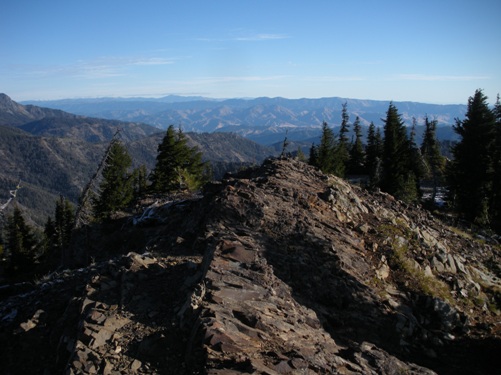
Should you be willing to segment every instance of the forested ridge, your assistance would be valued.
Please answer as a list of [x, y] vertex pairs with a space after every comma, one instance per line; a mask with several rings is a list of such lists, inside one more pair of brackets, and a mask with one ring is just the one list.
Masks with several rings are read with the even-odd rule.
[[[403, 201], [426, 204], [432, 209], [437, 208], [436, 196], [438, 188], [446, 188], [445, 207], [459, 219], [463, 219], [472, 224], [499, 232], [501, 228], [501, 196], [500, 192], [501, 170], [501, 106], [499, 96], [493, 108], [489, 107], [486, 97], [480, 89], [468, 101], [468, 108], [464, 119], [456, 119], [455, 131], [459, 137], [459, 141], [450, 145], [449, 155], [451, 159], [442, 155], [441, 146], [436, 136], [437, 121], [425, 115], [424, 122], [425, 129], [421, 144], [417, 144], [416, 137], [417, 120], [414, 120], [409, 132], [396, 106], [390, 102], [382, 128], [376, 128], [373, 122], [370, 126], [365, 147], [361, 143], [360, 129], [358, 116], [353, 124], [356, 137], [349, 143], [347, 138], [349, 119], [347, 115], [346, 104], [343, 106], [341, 127], [337, 136], [325, 121], [323, 125], [321, 139], [318, 145], [313, 144], [310, 151], [309, 163], [319, 168], [326, 173], [331, 173], [341, 177], [360, 175], [364, 176], [364, 184], [371, 189], [380, 189]], [[432, 191], [431, 198], [423, 201], [422, 186], [430, 187]]]

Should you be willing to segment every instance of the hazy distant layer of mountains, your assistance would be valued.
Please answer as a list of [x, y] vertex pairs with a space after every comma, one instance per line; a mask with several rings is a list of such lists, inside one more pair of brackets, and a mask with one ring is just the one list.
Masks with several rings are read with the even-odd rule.
[[[334, 130], [341, 122], [342, 105], [346, 102], [351, 123], [358, 116], [365, 129], [372, 121], [377, 126], [382, 126], [390, 101], [347, 99], [337, 97], [314, 99], [299, 99], [269, 98], [216, 100], [199, 97], [166, 96], [162, 98], [126, 98], [71, 99], [48, 101], [31, 101], [26, 103], [65, 111], [81, 115], [146, 124], [162, 129], [172, 125], [181, 126], [184, 131], [203, 132], [233, 132], [262, 144], [269, 145], [283, 140], [286, 133], [289, 140], [304, 141], [313, 141], [318, 138], [322, 122], [326, 121]], [[456, 118], [463, 119], [466, 112], [466, 105], [441, 105], [410, 102], [394, 102], [406, 124], [411, 125], [413, 117], [421, 125], [418, 134], [422, 131], [423, 120], [425, 115], [438, 121], [437, 137], [442, 140], [447, 139], [456, 139], [456, 134], [451, 130]]]

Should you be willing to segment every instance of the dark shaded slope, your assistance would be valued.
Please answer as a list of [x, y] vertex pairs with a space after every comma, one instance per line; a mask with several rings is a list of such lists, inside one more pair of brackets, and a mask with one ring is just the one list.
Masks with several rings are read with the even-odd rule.
[[158, 129], [144, 124], [129, 123], [113, 120], [108, 120], [86, 117], [75, 117], [70, 120], [64, 117], [47, 117], [42, 119], [24, 124], [18, 127], [34, 135], [77, 139], [92, 143], [103, 142], [111, 140], [118, 131], [124, 140], [131, 141], [137, 140], [158, 132]]
[[15, 201], [29, 210], [29, 216], [40, 224], [44, 222], [49, 214], [53, 214], [53, 208], [56, 200], [61, 194], [74, 202], [78, 200], [83, 186], [88, 182], [89, 176], [93, 173], [101, 158], [105, 148], [106, 144], [90, 144], [79, 140], [48, 137], [38, 137], [10, 127], [0, 126], [0, 153], [3, 163], [0, 173], [0, 185], [2, 201], [7, 198], [8, 191], [14, 188], [20, 180], [22, 186]]

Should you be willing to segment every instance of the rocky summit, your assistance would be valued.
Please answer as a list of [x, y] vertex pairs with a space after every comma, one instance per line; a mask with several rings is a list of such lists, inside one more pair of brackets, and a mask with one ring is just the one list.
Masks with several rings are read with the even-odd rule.
[[384, 193], [372, 193], [335, 177], [326, 175], [297, 160], [275, 159], [208, 185], [201, 196], [188, 196], [173, 200], [164, 197], [144, 202], [135, 215], [122, 215], [106, 226], [85, 228], [88, 240], [73, 251], [77, 259], [84, 251], [90, 264], [78, 269], [66, 269], [40, 278], [37, 282], [0, 287], [1, 373], [11, 374], [353, 374], [499, 374], [501, 346], [501, 250], [497, 239], [455, 229], [421, 208], [405, 204]]

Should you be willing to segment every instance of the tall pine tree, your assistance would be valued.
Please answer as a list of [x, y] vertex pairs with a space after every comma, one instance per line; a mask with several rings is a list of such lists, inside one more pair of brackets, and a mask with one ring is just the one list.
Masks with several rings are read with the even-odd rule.
[[403, 121], [396, 107], [390, 102], [385, 121], [384, 130], [383, 157], [383, 172], [381, 184], [381, 189], [399, 199], [406, 201], [415, 201], [418, 197], [418, 192], [416, 186], [416, 177], [412, 169], [410, 150], [411, 150], [410, 144]]
[[301, 147], [302, 146], [298, 146], [297, 150], [296, 155], [297, 160], [304, 162], [306, 161], [306, 157]]
[[310, 148], [308, 160], [308, 164], [318, 167], [318, 148], [313, 142]]
[[366, 154], [366, 159], [365, 167], [367, 171], [369, 178], [369, 188], [373, 189], [380, 186], [382, 175], [382, 164], [383, 146], [383, 142], [379, 128], [376, 128], [373, 122], [371, 122], [368, 131]]
[[434, 204], [437, 195], [438, 189], [443, 183], [443, 177], [445, 165], [445, 158], [441, 155], [439, 142], [436, 137], [436, 132], [437, 120], [431, 120], [425, 115], [425, 129], [421, 147], [421, 153], [425, 162], [425, 167], [424, 179], [430, 181], [432, 186], [432, 195], [430, 201]]
[[133, 193], [135, 199], [139, 198], [142, 195], [147, 191], [148, 187], [148, 182], [147, 184], [148, 178], [148, 174], [147, 169], [145, 165], [141, 165], [140, 167], [134, 169], [132, 173], [132, 177]]
[[319, 146], [314, 148], [312, 145], [312, 150], [310, 150], [310, 164], [311, 164], [319, 168], [322, 172], [327, 173], [334, 173], [335, 167], [335, 157], [336, 143], [334, 134], [332, 130], [325, 121], [322, 124], [322, 133]]
[[14, 272], [19, 271], [31, 271], [34, 263], [37, 252], [37, 241], [33, 230], [26, 223], [19, 208], [15, 206], [12, 216], [8, 217], [7, 222], [7, 239], [6, 246], [9, 256], [9, 260], [10, 270]]
[[337, 145], [334, 158], [335, 164], [335, 168], [333, 173], [340, 177], [344, 177], [349, 163], [350, 155], [350, 149], [348, 136], [349, 128], [349, 116], [347, 108], [347, 101], [342, 106], [342, 118]]
[[68, 199], [63, 198], [61, 195], [56, 205], [55, 214], [55, 227], [58, 234], [58, 242], [61, 247], [69, 246], [71, 238], [71, 234], [74, 227], [74, 217], [75, 213], [72, 205]]
[[132, 164], [132, 160], [123, 144], [115, 139], [111, 145], [110, 152], [106, 160], [106, 165], [102, 171], [103, 180], [100, 185], [100, 194], [94, 201], [94, 212], [97, 218], [107, 218], [112, 213], [123, 209], [129, 205], [133, 198], [133, 182], [132, 175], [129, 170]]
[[46, 267], [50, 269], [54, 268], [62, 261], [63, 252], [70, 245], [71, 237], [75, 222], [75, 216], [74, 209], [69, 200], [60, 196], [59, 200], [56, 202], [55, 215], [54, 219], [48, 217], [44, 230], [45, 240], [44, 262]]
[[499, 93], [494, 107], [495, 123], [495, 140], [493, 156], [493, 192], [491, 205], [492, 209], [492, 225], [497, 231], [501, 233], [501, 105]]
[[417, 121], [414, 116], [413, 119], [409, 139], [409, 156], [410, 168], [414, 177], [415, 181], [415, 189], [418, 199], [421, 195], [420, 181], [426, 172], [426, 163], [421, 152], [421, 150], [418, 146], [416, 142], [416, 135]]
[[362, 139], [362, 133], [361, 129], [360, 118], [357, 116], [353, 124], [353, 128], [355, 135], [355, 140], [351, 146], [350, 153], [349, 163], [348, 174], [357, 175], [366, 174], [367, 172], [365, 166], [365, 153], [363, 144]]
[[196, 147], [189, 147], [185, 136], [180, 128], [176, 133], [173, 125], [169, 126], [161, 144], [158, 147], [158, 152], [156, 161], [156, 165], [152, 173], [151, 178], [152, 183], [151, 187], [152, 191], [165, 193], [187, 189], [193, 191], [199, 189], [209, 178], [208, 164], [202, 161], [202, 155]]
[[452, 150], [454, 159], [448, 172], [450, 198], [457, 211], [468, 220], [482, 226], [486, 226], [490, 223], [492, 197], [494, 196], [494, 161], [496, 133], [495, 129], [496, 119], [494, 113], [488, 107], [487, 98], [481, 90], [476, 90], [474, 96], [469, 98], [465, 120], [457, 120], [454, 129], [461, 139]]

